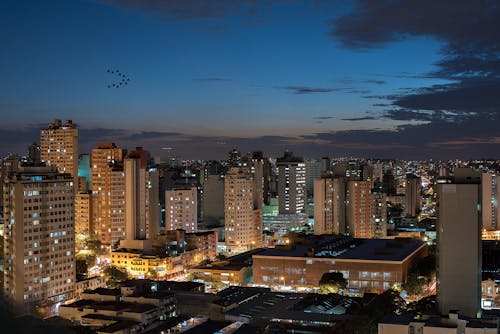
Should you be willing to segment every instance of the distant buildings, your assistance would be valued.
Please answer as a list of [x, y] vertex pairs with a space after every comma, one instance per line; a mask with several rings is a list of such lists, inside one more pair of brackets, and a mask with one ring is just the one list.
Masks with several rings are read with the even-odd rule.
[[346, 164], [337, 164], [329, 170], [323, 172], [321, 178], [315, 179], [314, 212], [314, 231], [315, 235], [324, 234], [332, 234], [349, 235], [356, 238], [383, 238], [387, 236], [387, 196], [379, 187], [375, 188], [375, 182], [373, 178], [373, 165], [366, 163], [359, 165], [352, 163]]
[[73, 209], [74, 179], [70, 173], [58, 173], [55, 168], [45, 167], [22, 167], [16, 172], [11, 172], [5, 181], [4, 188], [5, 193], [10, 195], [4, 198], [4, 211], [6, 225], [4, 239], [5, 245], [4, 249], [5, 263], [3, 291], [7, 300], [19, 314], [30, 314], [38, 309], [43, 307], [48, 314], [54, 314], [56, 304], [68, 300], [73, 297], [75, 286], [75, 235]]

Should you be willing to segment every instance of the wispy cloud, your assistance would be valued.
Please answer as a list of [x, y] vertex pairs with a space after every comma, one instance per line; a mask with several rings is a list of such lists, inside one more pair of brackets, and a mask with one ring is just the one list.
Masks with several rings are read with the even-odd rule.
[[296, 86], [275, 86], [274, 88], [280, 89], [287, 90], [293, 93], [294, 94], [307, 94], [324, 93], [328, 93], [338, 91], [341, 89], [331, 88], [316, 87]]
[[343, 118], [340, 120], [347, 121], [356, 121], [371, 120], [376, 119], [375, 117], [371, 116], [363, 116], [365, 117], [349, 118]]
[[315, 116], [317, 117], [313, 117], [313, 119], [324, 120], [334, 119], [337, 117], [331, 116]]
[[206, 77], [204, 78], [193, 78], [192, 81], [195, 82], [229, 82], [234, 81], [231, 79], [219, 77]]
[[368, 79], [370, 80], [366, 80], [365, 82], [371, 84], [382, 85], [386, 84], [386, 81], [382, 80]]

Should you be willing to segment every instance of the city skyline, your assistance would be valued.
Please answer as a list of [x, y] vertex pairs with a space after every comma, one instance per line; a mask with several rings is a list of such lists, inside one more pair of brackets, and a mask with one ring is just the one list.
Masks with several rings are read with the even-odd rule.
[[141, 145], [155, 156], [170, 154], [189, 159], [224, 159], [232, 148], [238, 148], [243, 153], [260, 150], [267, 156], [280, 156], [285, 149], [307, 158], [326, 156], [344, 156], [411, 159], [490, 158], [500, 154], [499, 118], [500, 103], [495, 94], [500, 87], [500, 36], [499, 6], [493, 1], [442, 1], [438, 3], [409, 0], [395, 2], [289, 1], [158, 1], [84, 0], [40, 2], [18, 1], [6, 4], [0, 16], [1, 36], [7, 52], [0, 54], [0, 110], [5, 116], [0, 127], [0, 154], [25, 153], [29, 144], [38, 140], [40, 130], [56, 119], [72, 119], [79, 127], [79, 153], [88, 153], [101, 142], [115, 142], [119, 148], [131, 149]]

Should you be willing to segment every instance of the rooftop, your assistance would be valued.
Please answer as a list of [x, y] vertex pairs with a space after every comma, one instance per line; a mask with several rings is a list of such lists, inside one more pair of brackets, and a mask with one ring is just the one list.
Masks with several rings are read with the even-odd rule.
[[338, 237], [326, 236], [311, 236], [314, 241], [309, 244], [300, 244], [287, 247], [282, 247], [270, 248], [257, 255], [264, 256], [310, 257], [317, 258], [331, 258], [351, 260], [393, 261], [402, 261], [414, 252], [425, 245], [422, 241], [410, 238], [380, 239], [357, 239], [345, 237]]

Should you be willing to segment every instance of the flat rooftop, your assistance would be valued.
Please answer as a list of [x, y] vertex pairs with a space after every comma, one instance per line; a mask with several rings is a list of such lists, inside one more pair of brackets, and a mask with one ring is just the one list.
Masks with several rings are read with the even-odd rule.
[[350, 318], [353, 310], [357, 310], [361, 300], [333, 294], [331, 295], [324, 295], [301, 293], [287, 293], [267, 291], [260, 294], [242, 303], [235, 308], [225, 313], [237, 318], [260, 319], [276, 319], [316, 322], [333, 324]]
[[249, 287], [243, 287], [231, 286], [217, 293], [217, 296], [221, 298], [215, 301], [214, 300], [214, 304], [225, 306], [233, 304], [240, 304], [256, 297], [271, 290], [269, 288]]
[[387, 261], [402, 261], [414, 252], [425, 245], [422, 241], [410, 238], [380, 239], [370, 239], [352, 238], [328, 236], [314, 236], [315, 241], [314, 244], [300, 244], [282, 248], [270, 248], [256, 255], [263, 256], [305, 257], [310, 258], [330, 258], [352, 260]]
[[243, 268], [250, 267], [252, 264], [252, 255], [260, 254], [266, 250], [265, 248], [257, 248], [252, 250], [229, 257], [221, 261], [215, 262], [205, 265], [193, 267], [195, 269], [220, 270], [235, 270], [239, 271]]
[[156, 305], [134, 303], [128, 302], [101, 301], [87, 300], [83, 299], [61, 307], [76, 308], [91, 308], [95, 310], [99, 310], [118, 311], [136, 313], [143, 313], [151, 310], [156, 308]]

